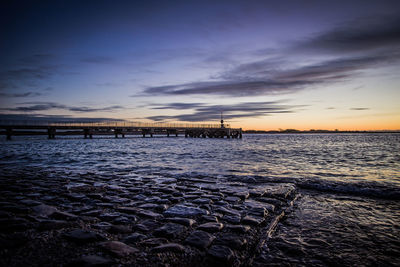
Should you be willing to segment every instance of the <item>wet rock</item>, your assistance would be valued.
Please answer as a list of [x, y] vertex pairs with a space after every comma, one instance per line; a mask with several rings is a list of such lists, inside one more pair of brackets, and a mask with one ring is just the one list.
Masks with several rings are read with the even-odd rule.
[[220, 213], [227, 214], [237, 216], [241, 216], [240, 212], [236, 210], [231, 209], [226, 207], [216, 207], [215, 210], [217, 212], [222, 212]]
[[42, 220], [38, 225], [38, 230], [41, 231], [53, 230], [60, 229], [70, 226], [70, 223], [64, 220]]
[[101, 247], [108, 252], [114, 255], [119, 257], [123, 257], [139, 252], [139, 250], [128, 245], [122, 242], [116, 241], [107, 241], [109, 242], [104, 242], [100, 244]]
[[111, 233], [116, 234], [130, 233], [131, 231], [131, 227], [126, 225], [112, 225], [109, 229], [108, 231]]
[[195, 207], [192, 207], [184, 205], [175, 205], [164, 212], [164, 215], [168, 216], [185, 217], [193, 217], [203, 215], [207, 215], [210, 213], [206, 210]]
[[249, 192], [247, 191], [242, 191], [234, 193], [234, 196], [238, 197], [242, 200], [244, 200], [248, 198], [249, 196]]
[[234, 258], [234, 254], [232, 250], [228, 247], [220, 245], [214, 245], [210, 247], [210, 248], [207, 252], [208, 255], [215, 261], [225, 264], [230, 265], [232, 262]]
[[110, 212], [108, 213], [104, 213], [99, 216], [100, 219], [106, 221], [111, 221], [121, 216], [121, 213], [117, 212]]
[[153, 248], [151, 251], [156, 253], [165, 252], [170, 252], [181, 253], [185, 251], [185, 247], [179, 244], [175, 243], [167, 243], [169, 244], [164, 244]]
[[203, 215], [201, 218], [202, 220], [210, 222], [218, 222], [218, 218], [216, 216], [208, 215]]
[[30, 199], [24, 199], [19, 201], [20, 203], [25, 205], [28, 206], [37, 206], [42, 204], [41, 202]]
[[233, 249], [239, 250], [243, 248], [247, 243], [247, 241], [246, 239], [235, 234], [227, 233], [223, 233], [214, 241], [214, 245], [215, 244], [221, 245], [229, 247]]
[[225, 215], [224, 215], [222, 219], [227, 222], [234, 224], [239, 224], [241, 221], [241, 216], [239, 214], [233, 215], [235, 214], [227, 214]]
[[214, 202], [210, 199], [204, 198], [199, 198], [195, 199], [191, 202], [199, 205], [204, 205], [211, 204]]
[[215, 237], [212, 235], [206, 232], [199, 230], [197, 230], [193, 232], [186, 238], [185, 243], [186, 243], [192, 246], [196, 247], [200, 249], [204, 249], [208, 247], [211, 244]]
[[124, 216], [120, 216], [122, 217], [118, 217], [113, 220], [112, 221], [113, 224], [127, 224], [132, 223], [137, 221], [137, 218], [135, 217], [130, 216], [129, 218], [128, 218]]
[[242, 223], [244, 224], [257, 226], [264, 222], [264, 218], [260, 218], [251, 216], [244, 216], [246, 217], [242, 218]]
[[163, 244], [168, 243], [168, 240], [165, 238], [150, 238], [148, 239], [143, 240], [139, 243], [142, 245], [150, 247], [154, 247], [159, 246]]
[[137, 215], [149, 218], [154, 220], [161, 219], [164, 217], [161, 214], [157, 213], [147, 210], [140, 210], [137, 214]]
[[80, 229], [76, 229], [64, 234], [64, 238], [73, 242], [83, 244], [92, 242], [101, 241], [106, 239], [105, 237], [97, 233]]
[[178, 218], [168, 218], [167, 220], [172, 222], [186, 226], [192, 227], [191, 226], [197, 223], [196, 222], [194, 219], [185, 218], [182, 218], [176, 217]]
[[93, 228], [98, 229], [99, 229], [107, 231], [112, 227], [112, 224], [108, 222], [98, 222], [100, 223], [94, 224], [92, 226]]
[[93, 267], [97, 266], [100, 267], [104, 266], [104, 267], [112, 265], [114, 263], [112, 260], [96, 255], [86, 255], [88, 256], [84, 256], [68, 265], [69, 266], [76, 266], [89, 267]]
[[153, 234], [156, 236], [170, 238], [176, 238], [182, 234], [186, 229], [185, 227], [179, 224], [172, 223], [168, 223], [155, 230]]
[[200, 230], [205, 230], [203, 231], [214, 233], [220, 231], [225, 226], [221, 223], [213, 222], [208, 222], [210, 223], [205, 223], [198, 226], [199, 231]]
[[51, 218], [65, 220], [71, 220], [69, 221], [77, 220], [79, 217], [74, 214], [66, 212], [60, 211], [55, 211], [51, 216]]
[[241, 199], [241, 198], [233, 196], [229, 196], [225, 198], [225, 202], [226, 201], [230, 203], [238, 203]]
[[139, 212], [140, 210], [139, 208], [131, 207], [119, 207], [115, 209], [118, 210], [120, 212], [126, 213], [129, 214], [135, 214]]
[[146, 238], [148, 236], [138, 233], [134, 233], [124, 238], [123, 241], [125, 243], [131, 244], [135, 244], [135, 243], [140, 241]]
[[58, 211], [57, 208], [43, 204], [36, 206], [32, 208], [32, 210], [36, 215], [40, 216], [47, 217], [51, 215], [57, 211]]
[[245, 225], [226, 225], [225, 228], [230, 231], [240, 233], [247, 233], [251, 228], [249, 226]]
[[289, 197], [295, 190], [296, 189], [294, 185], [288, 184], [284, 184], [286, 185], [272, 186], [271, 186], [267, 188], [266, 189], [264, 196], [268, 197], [284, 199], [288, 199]]

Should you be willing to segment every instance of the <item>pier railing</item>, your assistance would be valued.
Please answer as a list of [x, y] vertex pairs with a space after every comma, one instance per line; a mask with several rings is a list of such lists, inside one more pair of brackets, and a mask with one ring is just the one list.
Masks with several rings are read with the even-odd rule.
[[[91, 122], [61, 122], [39, 121], [24, 121], [18, 120], [14, 121], [8, 120], [0, 120], [0, 125], [7, 126], [37, 126], [60, 127], [119, 127], [117, 128], [124, 127], [151, 128], [221, 128], [220, 124], [189, 123], [180, 123], [158, 122], [153, 123], [151, 122], [143, 122], [121, 121], [113, 121]], [[225, 128], [230, 128], [230, 124], [224, 124]]]

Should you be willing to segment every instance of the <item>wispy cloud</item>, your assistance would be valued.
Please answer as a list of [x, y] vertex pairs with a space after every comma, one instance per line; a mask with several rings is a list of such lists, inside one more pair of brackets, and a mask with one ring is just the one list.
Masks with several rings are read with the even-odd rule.
[[96, 108], [84, 107], [69, 106], [57, 103], [51, 102], [25, 102], [16, 107], [12, 108], [0, 108], [0, 110], [14, 112], [31, 112], [46, 111], [56, 109], [82, 113], [99, 112], [109, 111], [110, 112], [117, 110], [125, 109], [123, 108], [125, 107], [117, 105], [105, 107]]
[[23, 93], [0, 93], [0, 97], [17, 97], [15, 98], [22, 97], [35, 97], [40, 96], [43, 94], [36, 92], [27, 92]]
[[85, 57], [81, 59], [81, 62], [87, 63], [98, 64], [112, 64], [116, 62], [116, 61], [113, 57], [103, 56], [91, 56], [89, 57]]
[[167, 116], [169, 115], [151, 116], [146, 118], [156, 121], [194, 121], [192, 122], [218, 120], [220, 117], [220, 113], [223, 112], [225, 119], [232, 119], [248, 117], [258, 117], [281, 113], [291, 113], [296, 112], [296, 109], [305, 106], [295, 105], [286, 105], [278, 101], [272, 101], [270, 102], [246, 102], [230, 105], [212, 105], [197, 103], [173, 103], [153, 106], [152, 109], [186, 110], [194, 110], [193, 113], [175, 115]]
[[371, 108], [360, 107], [356, 107], [358, 108], [350, 108], [350, 110], [359, 111], [371, 110], [369, 109]]
[[[232, 61], [226, 59], [225, 55], [215, 56], [218, 61], [224, 61], [229, 69], [215, 75], [209, 80], [196, 82], [147, 87], [144, 91], [145, 95], [223, 95], [236, 97], [247, 96], [286, 94], [331, 83], [347, 81], [356, 77], [363, 70], [396, 64], [400, 58], [400, 25], [400, 16], [370, 24], [360, 20], [355, 24], [338, 27], [326, 32], [315, 35], [306, 40], [294, 42], [293, 46], [276, 52], [274, 57], [241, 64], [231, 67]], [[306, 65], [297, 65], [290, 62], [289, 58], [294, 55], [302, 56], [305, 51], [310, 51], [315, 57]]]
[[71, 122], [78, 123], [92, 123], [108, 121], [125, 121], [121, 119], [115, 119], [99, 117], [73, 117], [69, 115], [55, 115], [33, 114], [0, 114], [0, 121], [21, 121], [28, 122], [26, 121], [43, 122], [50, 122], [67, 123]]

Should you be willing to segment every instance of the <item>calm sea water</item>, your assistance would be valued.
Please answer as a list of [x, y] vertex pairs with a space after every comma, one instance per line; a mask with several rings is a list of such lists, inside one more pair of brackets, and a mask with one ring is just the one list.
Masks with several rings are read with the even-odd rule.
[[202, 176], [220, 179], [247, 182], [260, 182], [264, 181], [287, 182], [296, 184], [302, 195], [285, 221], [279, 226], [270, 246], [271, 262], [280, 262], [318, 265], [322, 263], [352, 265], [399, 264], [400, 246], [400, 134], [274, 134], [272, 135], [245, 135], [243, 140], [174, 138], [159, 137], [153, 138], [96, 138], [92, 140], [73, 137], [48, 140], [44, 137], [14, 137], [13, 141], [6, 141], [3, 136], [0, 142], [0, 169], [42, 168], [67, 171], [73, 173], [84, 173], [89, 172], [133, 177], [138, 176], [161, 177], [197, 177]]

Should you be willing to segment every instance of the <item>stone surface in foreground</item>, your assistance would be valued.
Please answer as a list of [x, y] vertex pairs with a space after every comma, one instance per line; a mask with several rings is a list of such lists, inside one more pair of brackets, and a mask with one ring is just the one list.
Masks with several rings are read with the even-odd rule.
[[165, 179], [143, 178], [127, 179], [123, 177], [91, 174], [77, 175], [41, 171], [33, 173], [7, 174], [0, 181], [0, 266], [53, 265], [86, 266], [163, 266], [167, 265], [180, 266], [207, 266], [211, 265], [246, 266], [254, 264], [261, 266], [267, 264], [259, 254], [259, 250], [265, 243], [267, 234], [279, 221], [295, 196], [295, 186], [283, 184], [280, 185], [233, 183], [211, 179]]

